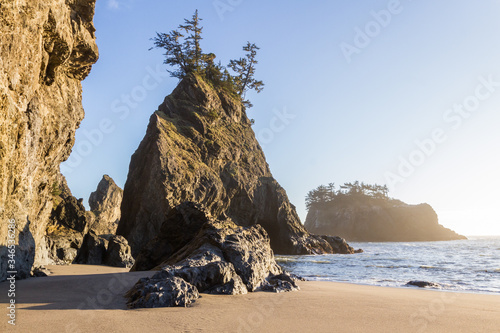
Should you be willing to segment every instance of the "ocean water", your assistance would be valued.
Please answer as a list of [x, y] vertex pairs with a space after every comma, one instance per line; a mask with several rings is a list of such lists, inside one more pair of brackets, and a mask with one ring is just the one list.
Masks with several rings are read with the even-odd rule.
[[500, 236], [498, 237], [471, 237], [467, 240], [436, 242], [410, 242], [374, 243], [349, 243], [356, 249], [361, 248], [365, 253], [350, 255], [336, 255], [276, 256], [277, 261], [288, 271], [303, 277], [307, 280], [332, 281], [381, 286], [416, 288], [404, 285], [409, 281], [414, 280], [431, 282], [439, 284], [439, 289], [452, 291], [480, 293], [500, 294]]

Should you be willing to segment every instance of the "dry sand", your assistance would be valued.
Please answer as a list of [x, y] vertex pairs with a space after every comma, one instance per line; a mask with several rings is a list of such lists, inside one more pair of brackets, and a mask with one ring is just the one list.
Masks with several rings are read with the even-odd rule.
[[0, 283], [2, 316], [0, 332], [227, 332], [500, 332], [500, 295], [465, 294], [401, 288], [389, 288], [327, 282], [300, 282], [301, 291], [279, 294], [261, 292], [235, 296], [204, 295], [191, 308], [170, 308], [126, 310], [123, 294], [140, 278], [152, 273], [142, 272], [126, 273], [126, 269], [101, 266], [73, 265], [71, 266], [48, 266], [53, 273], [50, 277], [29, 279], [17, 282], [17, 315], [15, 328], [7, 323], [6, 294], [7, 283]]

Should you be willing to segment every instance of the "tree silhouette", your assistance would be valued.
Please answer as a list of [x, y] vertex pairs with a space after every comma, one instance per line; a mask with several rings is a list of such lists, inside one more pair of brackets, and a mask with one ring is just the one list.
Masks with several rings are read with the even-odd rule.
[[362, 198], [362, 197], [386, 200], [390, 200], [388, 196], [388, 187], [385, 185], [372, 184], [374, 185], [367, 184], [363, 182], [356, 181], [352, 183], [348, 182], [340, 186], [337, 191], [334, 183], [330, 183], [327, 185], [321, 185], [314, 189], [308, 192], [305, 199], [307, 210], [314, 206], [316, 207], [333, 202], [334, 202], [340, 198], [353, 197]]

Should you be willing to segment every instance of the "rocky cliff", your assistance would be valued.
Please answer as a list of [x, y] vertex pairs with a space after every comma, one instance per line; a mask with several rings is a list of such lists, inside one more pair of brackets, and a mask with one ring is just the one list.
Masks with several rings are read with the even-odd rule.
[[59, 170], [59, 164], [68, 158], [74, 143], [74, 134], [84, 116], [81, 100], [81, 81], [88, 75], [92, 65], [99, 58], [95, 39], [93, 21], [95, 0], [34, 0], [28, 1], [2, 0], [0, 7], [0, 219], [0, 280], [5, 278], [6, 262], [7, 221], [14, 220], [16, 227], [16, 269], [20, 278], [28, 276], [33, 266], [44, 264], [48, 258], [44, 235], [52, 208], [51, 192]]
[[240, 226], [246, 227], [260, 224], [269, 235], [272, 249], [277, 253], [290, 254], [333, 253], [334, 249], [327, 239], [309, 234], [302, 225], [293, 205], [289, 201], [285, 191], [274, 179], [252, 129], [241, 102], [241, 98], [213, 85], [194, 75], [189, 75], [181, 81], [172, 94], [167, 97], [152, 116], [145, 136], [131, 159], [127, 181], [125, 185], [121, 210], [122, 216], [116, 233], [128, 239], [134, 258], [145, 245], [158, 235], [171, 210], [178, 205], [187, 201], [197, 202], [206, 207], [211, 215], [222, 220], [229, 218]]
[[437, 215], [430, 205], [426, 204], [414, 205], [409, 205], [397, 200], [372, 198], [365, 196], [346, 196], [322, 205], [313, 205], [310, 209], [306, 218], [305, 227], [311, 232], [342, 236], [349, 241], [362, 241], [373, 242], [396, 241], [400, 242], [415, 241], [436, 241], [465, 239], [465, 237], [439, 224]]

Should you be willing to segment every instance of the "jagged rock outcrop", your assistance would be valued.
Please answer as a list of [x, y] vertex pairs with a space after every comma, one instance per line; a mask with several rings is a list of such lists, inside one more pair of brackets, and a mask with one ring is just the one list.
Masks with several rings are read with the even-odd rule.
[[[28, 276], [33, 266], [41, 266], [49, 261], [45, 241], [45, 231], [52, 209], [51, 190], [56, 180], [60, 163], [68, 158], [74, 143], [74, 134], [84, 116], [81, 100], [81, 82], [89, 73], [92, 65], [98, 57], [92, 20], [94, 14], [95, 0], [34, 0], [28, 1], [2, 0], [0, 9], [0, 219], [0, 281], [6, 278], [6, 259], [7, 221], [15, 219], [18, 245], [16, 251], [18, 277]], [[30, 236], [35, 243], [20, 241], [21, 231]]]
[[[265, 230], [259, 225], [244, 227], [238, 226], [229, 219], [217, 220], [204, 210], [200, 204], [186, 202], [174, 208], [162, 227], [162, 231], [140, 254], [132, 270], [137, 270], [137, 267], [161, 269], [153, 277], [141, 279], [127, 294], [129, 307], [184, 306], [188, 304], [172, 304], [171, 299], [178, 299], [178, 291], [171, 287], [173, 283], [179, 285], [179, 278], [186, 283], [182, 288], [190, 299], [199, 292], [234, 295], [260, 290], [279, 292], [297, 290], [294, 278], [283, 272], [281, 268], [275, 261], [269, 238]], [[190, 229], [190, 236], [186, 236], [180, 243], [175, 234], [169, 233], [173, 225], [180, 229], [185, 228]], [[158, 296], [162, 292], [172, 295], [162, 299]]]
[[122, 216], [116, 233], [128, 239], [134, 256], [160, 233], [160, 229], [174, 207], [186, 201], [198, 202], [204, 205], [213, 216], [223, 219], [228, 217], [238, 225], [243, 226], [261, 225], [269, 234], [273, 251], [283, 254], [333, 253], [333, 248], [325, 239], [309, 234], [302, 225], [294, 207], [289, 201], [285, 191], [273, 178], [265, 159], [264, 154], [256, 139], [239, 97], [212, 85], [195, 75], [189, 75], [182, 80], [174, 91], [151, 117], [145, 137], [132, 157], [121, 208]]
[[325, 204], [311, 206], [306, 218], [305, 227], [311, 232], [338, 235], [350, 241], [380, 242], [391, 241], [405, 242], [410, 241], [437, 241], [465, 239], [465, 237], [439, 224], [437, 215], [430, 205], [426, 204], [414, 205], [408, 205], [398, 200], [390, 199], [373, 198], [366, 196], [346, 196]]
[[95, 219], [90, 228], [98, 235], [111, 234], [115, 235], [121, 213], [120, 208], [123, 195], [123, 190], [116, 185], [112, 178], [105, 174], [99, 183], [95, 192], [92, 192], [89, 198], [89, 204], [91, 212], [95, 215]]
[[81, 264], [103, 264], [120, 267], [132, 267], [134, 262], [128, 242], [124, 237], [112, 235], [116, 228], [119, 206], [121, 199], [122, 191], [109, 176], [105, 175], [100, 182], [96, 191], [92, 193], [89, 200], [92, 211], [86, 211], [81, 199], [76, 199], [72, 194], [63, 175], [59, 175], [51, 193], [54, 206], [46, 232], [46, 241], [49, 259], [55, 264], [70, 264], [74, 262]]
[[88, 231], [93, 218], [86, 212], [81, 199], [76, 199], [72, 194], [63, 175], [58, 175], [57, 180], [52, 189], [52, 193], [53, 209], [46, 230], [46, 241], [49, 259], [58, 264], [68, 264], [72, 263], [76, 256], [78, 250], [82, 244], [83, 238]]

